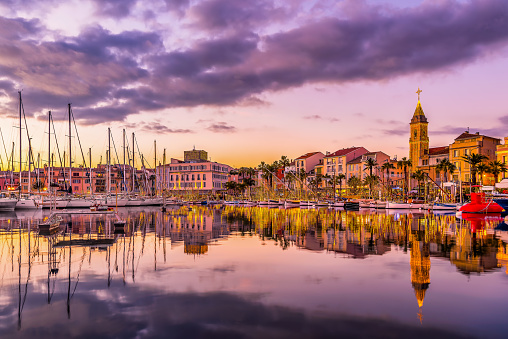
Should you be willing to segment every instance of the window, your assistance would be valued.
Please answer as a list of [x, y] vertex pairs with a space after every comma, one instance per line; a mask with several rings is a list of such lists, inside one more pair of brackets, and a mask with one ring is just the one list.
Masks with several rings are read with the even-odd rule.
[[206, 187], [206, 182], [203, 182], [203, 187]]
[[72, 182], [73, 184], [77, 184], [81, 183], [81, 180], [79, 179], [73, 179]]
[[200, 180], [200, 174], [197, 174], [197, 180]]
[[73, 173], [73, 176], [79, 176], [79, 173]]
[[189, 179], [189, 175], [187, 173], [186, 178], [187, 182]]
[[170, 181], [173, 181], [173, 175], [170, 175]]
[[206, 174], [203, 174], [203, 180], [206, 180]]
[[195, 175], [193, 173], [192, 175], [192, 181], [196, 180], [195, 179]]
[[179, 176], [177, 174], [176, 176], [176, 181], [178, 181], [179, 180]]
[[469, 155], [470, 154], [470, 150], [469, 149], [465, 149], [464, 151], [464, 155]]
[[458, 157], [459, 155], [459, 150], [454, 150], [454, 154], [453, 152], [454, 156], [454, 157]]

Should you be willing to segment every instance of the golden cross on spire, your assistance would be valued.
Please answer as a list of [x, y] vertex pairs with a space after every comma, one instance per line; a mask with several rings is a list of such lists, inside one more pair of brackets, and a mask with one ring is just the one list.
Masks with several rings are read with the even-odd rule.
[[418, 90], [416, 92], [418, 95], [418, 101], [420, 101], [420, 94], [422, 91], [418, 86]]

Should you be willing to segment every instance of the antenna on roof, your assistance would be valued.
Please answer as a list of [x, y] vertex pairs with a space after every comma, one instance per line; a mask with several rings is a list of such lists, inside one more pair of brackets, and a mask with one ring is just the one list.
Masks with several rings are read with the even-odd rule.
[[467, 133], [471, 132], [470, 131], [468, 126], [467, 129]]

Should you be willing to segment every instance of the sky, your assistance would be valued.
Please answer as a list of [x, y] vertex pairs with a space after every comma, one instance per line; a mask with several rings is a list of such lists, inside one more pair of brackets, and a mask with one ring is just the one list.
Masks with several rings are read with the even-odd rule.
[[[331, 152], [351, 146], [363, 146], [372, 151], [382, 151], [393, 157], [408, 156], [409, 123], [417, 103], [416, 89], [421, 88], [421, 104], [429, 121], [430, 147], [448, 145], [466, 129], [502, 139], [508, 135], [508, 108], [506, 104], [506, 80], [508, 73], [508, 1], [504, 0], [276, 0], [2, 0], [0, 4], [0, 112], [3, 143], [0, 147], [0, 155], [4, 164], [15, 141], [15, 160], [19, 157], [18, 90], [22, 91], [23, 105], [33, 152], [47, 160], [48, 137], [47, 116], [50, 109], [55, 120], [55, 134], [61, 151], [67, 150], [67, 103], [71, 104], [84, 157], [90, 148], [94, 162], [104, 161], [108, 143], [107, 129], [111, 128], [115, 149], [113, 162], [122, 162], [122, 129], [126, 130], [130, 142], [134, 132], [141, 153], [153, 166], [156, 147], [159, 162], [164, 148], [168, 158], [183, 158], [183, 151], [194, 148], [207, 150], [211, 160], [239, 167], [274, 161], [285, 155], [292, 159], [311, 151]], [[73, 162], [78, 165], [82, 160], [77, 137], [72, 137]], [[23, 128], [22, 153], [26, 155], [28, 135]]]

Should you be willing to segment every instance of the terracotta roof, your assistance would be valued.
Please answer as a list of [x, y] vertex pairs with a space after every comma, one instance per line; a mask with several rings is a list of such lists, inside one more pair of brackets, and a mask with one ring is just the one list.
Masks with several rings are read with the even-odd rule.
[[348, 165], [351, 164], [358, 164], [362, 162], [362, 156], [360, 156], [352, 160], [347, 163]]
[[501, 140], [500, 139], [483, 135], [479, 134], [479, 132], [472, 134], [467, 131], [464, 132], [456, 138], [454, 139], [457, 140], [466, 139], [470, 139], [482, 136], [485, 137], [493, 139]]
[[325, 156], [325, 158], [333, 157], [342, 156], [346, 155], [361, 148], [362, 147], [353, 147], [349, 148], [338, 150]]
[[440, 155], [449, 154], [449, 146], [441, 146], [443, 147], [439, 147], [429, 148], [429, 156], [434, 155]]
[[295, 159], [295, 160], [299, 160], [306, 159], [316, 154], [321, 153], [319, 152], [310, 152], [308, 153], [307, 153]]
[[417, 123], [422, 122], [426, 123], [428, 122], [422, 109], [420, 101], [418, 101], [414, 114], [411, 120], [411, 123]]

